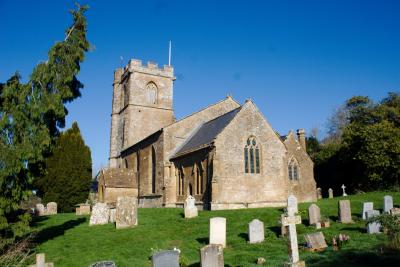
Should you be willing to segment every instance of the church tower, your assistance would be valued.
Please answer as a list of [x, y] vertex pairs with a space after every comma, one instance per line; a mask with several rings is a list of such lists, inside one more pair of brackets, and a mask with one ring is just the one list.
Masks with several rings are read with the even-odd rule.
[[116, 69], [114, 73], [113, 94], [112, 112], [111, 119], [110, 150], [109, 167], [114, 168], [119, 166], [118, 157], [123, 150], [131, 146], [155, 132], [175, 121], [173, 107], [173, 82], [175, 78], [173, 74], [173, 67], [166, 65], [160, 69], [156, 63], [148, 62], [147, 66], [143, 66], [141, 60], [131, 59], [125, 68]]

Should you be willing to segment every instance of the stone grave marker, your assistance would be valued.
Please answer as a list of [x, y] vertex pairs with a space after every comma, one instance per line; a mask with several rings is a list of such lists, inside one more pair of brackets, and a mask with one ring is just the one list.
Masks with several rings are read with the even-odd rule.
[[389, 195], [385, 195], [387, 196], [384, 196], [384, 212], [389, 213], [390, 213], [390, 211], [393, 207], [393, 197]]
[[317, 199], [322, 199], [322, 193], [321, 188], [317, 188], [316, 193], [317, 191]]
[[116, 213], [115, 217], [116, 227], [118, 229], [133, 227], [137, 225], [138, 224], [137, 215], [137, 198], [135, 197], [129, 197], [126, 196], [117, 198]]
[[325, 238], [322, 232], [317, 232], [315, 233], [307, 234], [305, 235], [305, 239], [307, 244], [307, 248], [311, 249], [312, 250], [316, 250], [318, 251], [323, 250], [328, 247], [326, 243]]
[[209, 244], [219, 244], [223, 246], [224, 248], [226, 245], [226, 218], [220, 217], [215, 217], [210, 219]]
[[[299, 215], [295, 215], [295, 210], [291, 207], [288, 206], [288, 216], [282, 217], [282, 225], [288, 227], [289, 241], [289, 262], [285, 263], [284, 267], [285, 266], [305, 266], [305, 262], [300, 260], [299, 258], [298, 245], [296, 228], [296, 224], [301, 224], [301, 218]], [[295, 199], [296, 201], [296, 206], [297, 204], [297, 199]], [[288, 200], [288, 204], [289, 204], [289, 199]], [[291, 196], [288, 197], [290, 198]]]
[[203, 267], [224, 267], [224, 264], [223, 249], [222, 245], [210, 244], [211, 245], [207, 245], [200, 249], [200, 266]]
[[343, 184], [341, 187], [343, 191], [342, 197], [343, 196], [347, 196], [346, 192], [345, 191], [346, 186]]
[[196, 206], [195, 205], [195, 199], [193, 196], [189, 195], [185, 201], [184, 214], [186, 219], [187, 218], [193, 218], [198, 216], [198, 210]]
[[116, 264], [112, 261], [100, 261], [102, 262], [97, 262], [90, 265], [90, 267], [116, 267]]
[[373, 210], [373, 202], [364, 202], [363, 204], [362, 215], [362, 219], [364, 220], [366, 219], [366, 215], [367, 211]]
[[294, 213], [298, 213], [298, 205], [297, 198], [293, 195], [289, 195], [288, 199], [287, 200], [287, 208], [289, 213], [289, 209], [292, 209]]
[[89, 226], [94, 225], [99, 225], [106, 224], [109, 222], [110, 210], [106, 203], [102, 203], [98, 202], [93, 207], [93, 209], [90, 217]]
[[38, 204], [36, 204], [36, 213], [38, 216], [42, 216], [46, 215], [46, 211], [44, 205], [40, 203]]
[[281, 223], [281, 235], [282, 237], [287, 235], [288, 231], [288, 227], [283, 225], [283, 223], [282, 222], [286, 219], [283, 219], [287, 216], [285, 214], [281, 214], [280, 225]]
[[312, 225], [320, 222], [321, 220], [320, 208], [315, 204], [314, 203], [310, 205], [308, 209], [309, 224]]
[[342, 223], [352, 223], [351, 211], [350, 200], [340, 200], [339, 203], [339, 221]]
[[46, 215], [53, 215], [57, 214], [57, 203], [55, 202], [49, 202], [48, 204], [47, 202], [46, 209]]
[[[367, 224], [367, 233], [369, 234], [373, 234], [380, 233], [381, 224], [378, 222], [371, 222]], [[366, 217], [367, 219], [371, 219], [372, 218], [380, 215], [380, 214], [379, 210], [370, 210], [366, 212]]]
[[264, 241], [264, 223], [256, 218], [249, 223], [248, 228], [249, 243], [259, 243]]
[[111, 223], [115, 223], [116, 219], [116, 208], [110, 208], [110, 213], [109, 222]]
[[76, 215], [89, 215], [90, 213], [90, 205], [88, 204], [78, 204], [78, 206], [76, 208]]
[[179, 267], [179, 251], [177, 250], [164, 250], [153, 254], [152, 259], [152, 266], [155, 267]]
[[30, 267], [54, 267], [54, 264], [52, 263], [46, 263], [45, 260], [45, 254], [43, 253], [39, 253], [37, 254], [36, 255], [36, 264], [27, 266]]
[[328, 190], [329, 198], [333, 198], [333, 191], [330, 187]]

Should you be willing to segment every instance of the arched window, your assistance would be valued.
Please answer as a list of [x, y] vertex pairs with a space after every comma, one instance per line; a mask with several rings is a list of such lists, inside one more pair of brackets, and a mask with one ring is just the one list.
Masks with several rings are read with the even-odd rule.
[[299, 168], [297, 162], [294, 158], [292, 158], [289, 163], [288, 168], [288, 172], [289, 180], [294, 181], [299, 179]]
[[244, 150], [244, 151], [245, 173], [254, 173], [259, 174], [260, 172], [260, 150], [255, 137], [249, 137], [246, 142], [246, 144]]
[[153, 82], [149, 82], [146, 86], [147, 99], [149, 104], [156, 104], [157, 102], [157, 89], [158, 89], [155, 83]]
[[156, 155], [154, 147], [152, 147], [151, 165], [152, 168], [151, 173], [151, 180], [152, 192], [153, 194], [156, 193]]
[[201, 165], [201, 163], [199, 163], [195, 165], [195, 178], [196, 190], [196, 194], [198, 195], [203, 193], [203, 171]]
[[178, 195], [183, 195], [184, 193], [184, 174], [182, 168], [179, 168], [178, 171]]

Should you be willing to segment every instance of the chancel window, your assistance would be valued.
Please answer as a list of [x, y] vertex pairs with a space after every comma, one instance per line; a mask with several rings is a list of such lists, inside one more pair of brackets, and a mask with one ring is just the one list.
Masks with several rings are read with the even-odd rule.
[[244, 153], [245, 173], [254, 173], [259, 174], [260, 172], [260, 150], [255, 137], [251, 137], [247, 139], [246, 144], [244, 149]]
[[288, 172], [289, 180], [293, 181], [297, 181], [299, 178], [299, 168], [297, 162], [294, 158], [292, 158], [289, 163], [288, 168]]
[[156, 104], [157, 102], [157, 87], [155, 83], [154, 82], [150, 82], [146, 85], [147, 99], [149, 104]]

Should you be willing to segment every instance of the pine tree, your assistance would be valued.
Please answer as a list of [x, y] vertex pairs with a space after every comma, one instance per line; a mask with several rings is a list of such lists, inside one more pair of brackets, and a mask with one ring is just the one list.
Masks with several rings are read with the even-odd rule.
[[89, 147], [86, 146], [82, 137], [77, 123], [73, 122], [72, 128], [61, 134], [57, 140], [52, 154], [45, 161], [46, 175], [36, 180], [35, 184], [39, 190], [38, 194], [43, 197], [43, 202], [47, 203], [53, 201], [57, 203], [59, 211], [64, 212], [71, 212], [76, 204], [84, 202], [88, 197], [92, 180], [91, 177], [91, 153]]
[[80, 90], [84, 87], [76, 77], [80, 69], [80, 64], [89, 48], [89, 44], [86, 38], [86, 19], [84, 14], [88, 7], [78, 6], [76, 10], [71, 10], [73, 21], [72, 25], [66, 30], [66, 35], [64, 40], [56, 43], [50, 50], [48, 54], [48, 60], [37, 65], [34, 69], [27, 83], [21, 83], [21, 78], [17, 72], [4, 84], [0, 85], [0, 242], [0, 251], [7, 240], [12, 241], [15, 236], [22, 236], [30, 217], [26, 214], [21, 214], [18, 209], [21, 201], [29, 195], [31, 182], [41, 172], [44, 155], [50, 151], [53, 143], [59, 132], [59, 128], [64, 127], [67, 111], [65, 104], [80, 96]]

